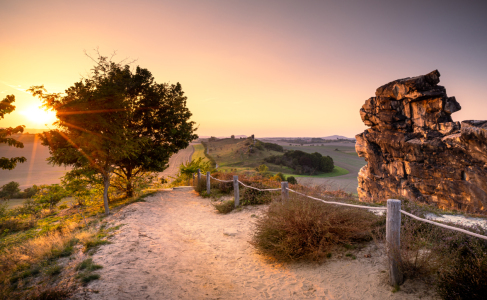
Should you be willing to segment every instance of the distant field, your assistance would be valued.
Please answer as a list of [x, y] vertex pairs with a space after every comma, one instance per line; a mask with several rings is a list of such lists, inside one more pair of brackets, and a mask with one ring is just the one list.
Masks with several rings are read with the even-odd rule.
[[259, 165], [264, 164], [268, 166], [270, 171], [276, 173], [281, 172], [287, 176], [293, 176], [297, 178], [309, 178], [316, 179], [327, 178], [346, 175], [350, 171], [337, 165], [331, 173], [325, 173], [313, 176], [305, 175], [298, 175], [292, 174], [292, 169], [284, 166], [280, 166], [264, 162], [264, 158], [273, 155], [282, 155], [282, 152], [263, 150], [265, 151], [256, 150], [256, 153], [247, 154], [241, 153], [247, 146], [245, 144], [249, 140], [243, 139], [223, 139], [215, 142], [210, 142], [209, 145], [210, 150], [209, 154], [213, 157], [219, 166], [218, 170], [229, 171], [233, 170], [238, 171], [252, 171]]
[[49, 184], [60, 183], [60, 177], [64, 176], [65, 172], [72, 169], [58, 166], [54, 167], [48, 164], [46, 160], [49, 156], [49, 152], [48, 147], [42, 146], [40, 140], [34, 135], [28, 134], [30, 135], [22, 135], [17, 139], [24, 143], [24, 148], [16, 148], [8, 146], [4, 144], [0, 144], [0, 157], [5, 157], [9, 158], [19, 156], [23, 156], [27, 158], [27, 162], [18, 165], [14, 170], [0, 170], [0, 186], [5, 184], [11, 181], [15, 181], [19, 183], [22, 190], [35, 184]]
[[[26, 199], [10, 199], [9, 201], [8, 199], [7, 205], [8, 209], [13, 209], [22, 206], [22, 205]], [[63, 204], [67, 204], [67, 205], [71, 204], [74, 200], [75, 199], [71, 197], [67, 197], [59, 202], [57, 206], [59, 206]]]
[[[248, 139], [232, 139], [224, 139], [208, 143], [209, 153], [214, 159], [218, 165], [218, 169], [224, 171], [236, 170], [237, 171], [252, 171], [258, 166], [264, 163], [264, 158], [273, 155], [282, 155], [282, 153], [275, 151], [269, 151], [265, 150], [263, 151], [256, 149], [255, 153], [246, 153], [248, 146], [246, 143], [250, 143]], [[289, 172], [290, 169], [266, 163], [265, 164], [269, 166], [270, 171], [277, 172]]]
[[192, 160], [196, 160], [197, 159], [202, 158], [204, 162], [209, 161], [205, 155], [204, 150], [205, 152], [204, 146], [201, 144], [193, 144], [194, 150], [194, 152], [192, 156]]
[[325, 185], [332, 189], [342, 189], [350, 193], [357, 194], [358, 180], [358, 172], [366, 163], [365, 159], [358, 156], [355, 150], [355, 144], [346, 142], [347, 143], [328, 143], [323, 146], [319, 145], [307, 146], [299, 146], [297, 145], [289, 146], [289, 143], [278, 142], [276, 143], [282, 145], [285, 149], [292, 150], [299, 150], [310, 153], [317, 152], [323, 155], [327, 155], [333, 158], [335, 165], [350, 171], [346, 175], [330, 178], [303, 177], [297, 178], [299, 183], [314, 185]]
[[309, 176], [311, 175], [301, 175], [284, 173], [285, 176], [293, 176], [296, 178], [305, 178], [303, 177], [310, 178], [327, 178], [332, 177], [341, 176], [345, 175], [349, 173], [349, 171], [336, 165], [335, 164], [333, 171], [329, 173], [325, 173], [317, 175]]

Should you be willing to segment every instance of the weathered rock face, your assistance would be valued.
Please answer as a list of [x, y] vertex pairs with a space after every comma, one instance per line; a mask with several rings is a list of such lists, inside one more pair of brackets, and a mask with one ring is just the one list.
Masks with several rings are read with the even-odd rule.
[[439, 208], [456, 209], [472, 212], [487, 212], [487, 121], [473, 121], [453, 122], [450, 114], [462, 109], [454, 97], [448, 97], [444, 87], [438, 85], [440, 73], [436, 70], [428, 74], [421, 76], [396, 80], [378, 88], [375, 96], [367, 100], [360, 111], [363, 122], [371, 128], [356, 136], [356, 150], [360, 157], [365, 157], [367, 164], [360, 170], [358, 193], [361, 201], [380, 202], [392, 197], [402, 196], [412, 200], [430, 203], [436, 203]]

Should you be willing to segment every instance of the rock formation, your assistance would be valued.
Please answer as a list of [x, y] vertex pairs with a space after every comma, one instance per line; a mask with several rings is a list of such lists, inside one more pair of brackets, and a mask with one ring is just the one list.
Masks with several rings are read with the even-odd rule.
[[454, 209], [479, 213], [487, 211], [487, 121], [474, 121], [452, 122], [451, 114], [462, 109], [454, 97], [448, 97], [443, 86], [438, 85], [440, 73], [436, 70], [425, 75], [396, 80], [380, 87], [376, 91], [376, 96], [366, 100], [360, 111], [363, 122], [371, 128], [356, 136], [356, 150], [360, 157], [365, 157], [367, 164], [360, 170], [358, 179], [359, 183], [358, 192], [361, 201], [374, 202], [382, 202], [391, 197], [404, 197], [411, 200], [435, 204], [442, 209]]

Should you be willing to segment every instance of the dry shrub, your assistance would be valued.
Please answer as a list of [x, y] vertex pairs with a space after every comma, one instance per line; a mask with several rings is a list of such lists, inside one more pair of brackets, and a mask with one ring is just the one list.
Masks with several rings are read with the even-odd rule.
[[[401, 246], [400, 253], [401, 257], [400, 268], [406, 278], [418, 278], [435, 285], [439, 296], [444, 299], [484, 299], [487, 294], [487, 241], [466, 235], [466, 234], [415, 220], [403, 215], [401, 227]], [[403, 209], [419, 216], [424, 217], [425, 210], [417, 204], [407, 201], [403, 201]], [[477, 226], [455, 226], [487, 236], [487, 230]]]
[[59, 231], [54, 231], [48, 234], [28, 240], [20, 245], [6, 249], [0, 254], [0, 282], [4, 282], [8, 276], [23, 266], [34, 264], [41, 259], [62, 256], [67, 247], [71, 246], [71, 242], [74, 237], [73, 231], [76, 224], [73, 223], [68, 223]]
[[234, 200], [229, 200], [214, 204], [212, 205], [217, 209], [219, 213], [225, 214], [230, 212], [235, 208], [235, 204]]
[[255, 246], [260, 253], [271, 256], [282, 261], [290, 261], [302, 259], [321, 261], [336, 245], [344, 245], [371, 240], [373, 230], [384, 217], [379, 217], [366, 210], [327, 204], [301, 197], [291, 197], [290, 201], [280, 202], [273, 202], [266, 213], [256, 222], [254, 235], [251, 244]]

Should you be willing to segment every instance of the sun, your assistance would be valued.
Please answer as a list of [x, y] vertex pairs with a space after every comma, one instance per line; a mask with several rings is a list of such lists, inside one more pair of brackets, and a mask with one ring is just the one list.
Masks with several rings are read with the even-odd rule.
[[29, 122], [35, 125], [46, 125], [46, 124], [50, 125], [54, 122], [56, 121], [56, 115], [54, 111], [45, 111], [44, 109], [40, 108], [37, 106], [32, 106], [28, 108], [21, 111], [19, 112], [25, 117], [26, 117]]

